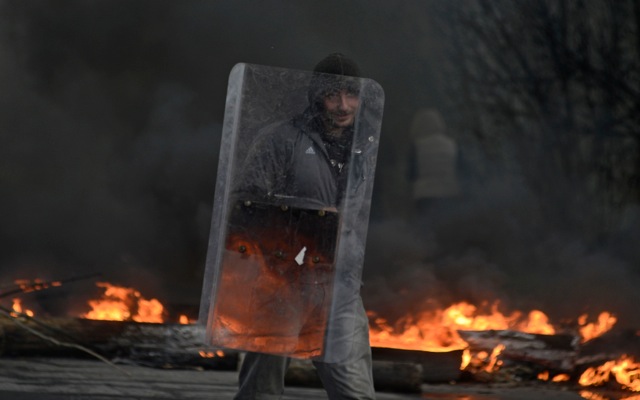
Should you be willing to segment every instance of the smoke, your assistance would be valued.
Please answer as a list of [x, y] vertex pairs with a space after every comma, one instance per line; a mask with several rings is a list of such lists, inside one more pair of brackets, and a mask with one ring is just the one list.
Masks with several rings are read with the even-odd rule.
[[[326, 53], [341, 51], [358, 61], [364, 73], [382, 83], [387, 97], [364, 280], [363, 293], [367, 307], [393, 319], [425, 307], [445, 306], [460, 300], [475, 302], [499, 300], [505, 308], [539, 308], [559, 319], [608, 309], [632, 326], [640, 323], [631, 306], [638, 303], [638, 218], [631, 208], [625, 223], [609, 239], [596, 243], [581, 233], [542, 217], [539, 200], [520, 180], [497, 176], [469, 185], [461, 196], [440, 201], [409, 216], [403, 209], [412, 207], [404, 171], [408, 159], [410, 119], [416, 109], [442, 104], [433, 70], [439, 66], [438, 37], [429, 35], [429, 9], [424, 2], [293, 2], [113, 0], [95, 1], [28, 2], [0, 0], [0, 242], [0, 283], [7, 284], [17, 278], [59, 279], [90, 272], [102, 272], [104, 280], [138, 288], [143, 295], [175, 303], [197, 304], [199, 300], [213, 196], [227, 79], [230, 69], [237, 61], [309, 70]], [[78, 283], [62, 295], [67, 302], [87, 288]], [[470, 168], [491, 168], [476, 153]], [[463, 150], [476, 146], [461, 139], [457, 145]], [[463, 170], [462, 180], [473, 181], [474, 174]]]
[[[466, 301], [476, 305], [498, 303], [502, 312], [542, 310], [556, 323], [573, 321], [586, 312], [593, 320], [601, 311], [612, 311], [619, 319], [619, 327], [636, 328], [640, 321], [634, 306], [640, 299], [640, 293], [637, 289], [640, 279], [636, 264], [638, 254], [630, 254], [630, 241], [639, 237], [637, 228], [625, 224], [614, 238], [594, 245], [589, 232], [581, 232], [571, 227], [561, 230], [540, 212], [540, 200], [524, 187], [522, 183], [506, 179], [491, 182], [460, 197], [435, 200], [408, 220], [373, 222], [370, 227], [363, 293], [366, 304], [391, 321], [418, 311], [446, 307], [456, 302]], [[634, 214], [627, 219], [627, 224], [634, 218]], [[626, 254], [620, 248], [627, 248]]]
[[[197, 291], [207, 238], [221, 130], [218, 113], [203, 114], [198, 92], [180, 79], [156, 73], [155, 61], [145, 57], [135, 66], [137, 55], [123, 48], [130, 41], [138, 45], [131, 20], [115, 24], [118, 15], [107, 16], [114, 24], [91, 25], [92, 14], [108, 10], [107, 4], [98, 2], [92, 5], [65, 4], [82, 16], [69, 27], [54, 24], [52, 19], [70, 10], [42, 3], [27, 5], [4, 2], [5, 20], [12, 12], [15, 19], [5, 26], [1, 44], [3, 93], [1, 99], [2, 160], [0, 166], [3, 191], [0, 202], [3, 223], [0, 234], [3, 249], [0, 266], [3, 284], [18, 278], [59, 279], [91, 272], [101, 272], [106, 280], [132, 284], [157, 296]], [[119, 27], [129, 31], [130, 37], [111, 37], [110, 32]], [[85, 41], [88, 34], [105, 40], [102, 44]], [[174, 281], [186, 282], [183, 288]]]
[[[0, 79], [3, 89], [0, 99], [0, 178], [1, 182], [0, 279], [7, 284], [17, 278], [34, 277], [57, 279], [88, 272], [101, 272], [106, 280], [127, 285], [143, 285], [139, 289], [176, 302], [197, 302], [202, 279], [228, 73], [236, 62], [245, 62], [308, 69], [329, 52], [342, 51], [363, 61], [377, 58], [377, 45], [368, 35], [372, 30], [358, 25], [368, 6], [363, 2], [344, 4], [300, 5], [279, 1], [261, 3], [243, 2], [98, 1], [24, 2], [7, 0], [0, 2]], [[385, 13], [376, 10], [367, 20], [383, 19]], [[319, 15], [333, 22], [327, 26], [315, 23]]]

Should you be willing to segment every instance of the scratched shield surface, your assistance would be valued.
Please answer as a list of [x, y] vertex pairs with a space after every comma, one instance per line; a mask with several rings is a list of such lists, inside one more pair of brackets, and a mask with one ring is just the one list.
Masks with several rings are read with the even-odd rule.
[[[324, 166], [332, 165], [319, 140], [300, 132], [305, 125], [294, 121], [304, 121], [312, 109], [311, 88], [325, 82], [343, 81], [343, 77], [251, 64], [237, 64], [230, 73], [213, 214], [199, 321], [206, 325], [207, 341], [214, 346], [337, 363], [348, 355], [353, 343], [356, 315], [360, 310], [359, 293], [384, 98], [383, 90], [376, 82], [365, 78], [348, 78], [348, 83], [357, 89], [360, 102], [348, 144], [347, 166], [339, 169]], [[337, 172], [323, 180], [307, 179], [317, 175], [323, 177], [322, 168]]]

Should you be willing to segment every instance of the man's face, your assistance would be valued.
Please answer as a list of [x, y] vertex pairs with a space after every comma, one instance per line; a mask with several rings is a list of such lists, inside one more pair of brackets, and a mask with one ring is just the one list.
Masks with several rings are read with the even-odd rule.
[[323, 102], [325, 113], [325, 119], [330, 128], [334, 128], [342, 129], [347, 128], [353, 125], [360, 102], [358, 94], [342, 89], [328, 94], [323, 98]]

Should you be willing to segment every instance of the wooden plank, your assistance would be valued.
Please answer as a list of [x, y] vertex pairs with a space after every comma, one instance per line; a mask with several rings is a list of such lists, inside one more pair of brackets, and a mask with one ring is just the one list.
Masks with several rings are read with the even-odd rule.
[[573, 370], [578, 352], [579, 338], [573, 335], [551, 335], [531, 334], [517, 331], [505, 330], [487, 330], [485, 331], [458, 331], [461, 337], [467, 342], [472, 353], [483, 351], [490, 353], [499, 345], [505, 346], [500, 355], [500, 359], [516, 363], [533, 363], [557, 371], [569, 372]]

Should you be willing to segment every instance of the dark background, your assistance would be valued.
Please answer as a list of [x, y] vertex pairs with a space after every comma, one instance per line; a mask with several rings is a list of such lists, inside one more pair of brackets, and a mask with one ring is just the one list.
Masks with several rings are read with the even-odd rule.
[[[367, 307], [393, 319], [410, 312], [464, 300], [476, 303], [499, 301], [502, 310], [540, 308], [558, 322], [584, 313], [615, 312], [624, 326], [640, 327], [639, 202], [640, 4], [633, 0], [537, 0], [528, 2], [467, 0], [367, 1], [59, 0], [1, 0], [0, 5], [0, 286], [9, 287], [15, 278], [61, 279], [93, 272], [102, 272], [102, 280], [133, 287], [168, 304], [198, 305], [210, 221], [228, 73], [237, 62], [310, 70], [322, 57], [337, 50], [358, 61], [364, 76], [377, 80], [387, 93], [371, 223], [363, 293]], [[447, 134], [457, 141], [460, 194], [418, 210], [411, 193], [412, 117], [423, 107], [439, 110], [447, 125]], [[29, 299], [44, 309], [79, 309], [92, 282], [76, 283]]]

